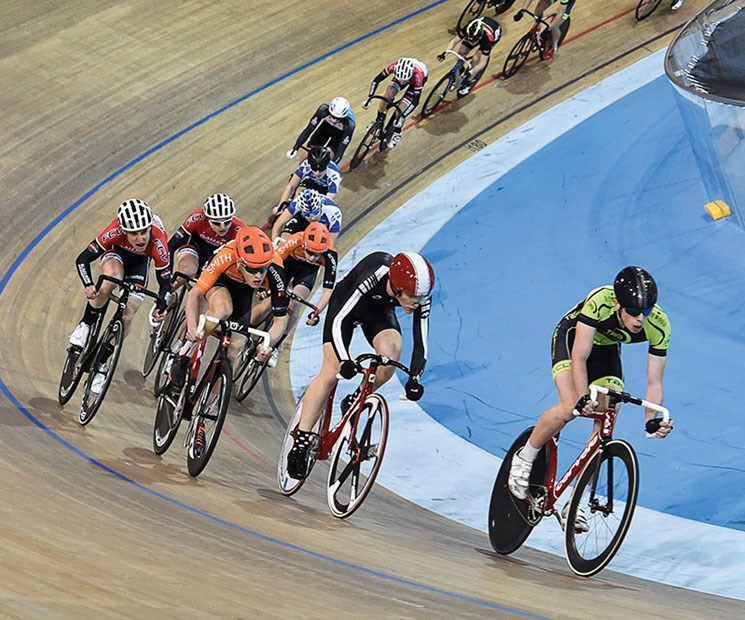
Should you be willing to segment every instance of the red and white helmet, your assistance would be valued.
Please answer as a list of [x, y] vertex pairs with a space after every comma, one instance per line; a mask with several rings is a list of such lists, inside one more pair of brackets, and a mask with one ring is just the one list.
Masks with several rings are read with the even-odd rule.
[[412, 252], [403, 252], [394, 256], [389, 268], [389, 279], [391, 287], [397, 296], [402, 291], [414, 296], [425, 297], [430, 295], [433, 289], [435, 280], [434, 270], [429, 262], [420, 254]]

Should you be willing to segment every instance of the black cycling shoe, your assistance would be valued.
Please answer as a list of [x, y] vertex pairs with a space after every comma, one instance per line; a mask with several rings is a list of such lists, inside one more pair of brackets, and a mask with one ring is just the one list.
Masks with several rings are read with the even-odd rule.
[[316, 449], [320, 438], [318, 434], [297, 429], [293, 446], [287, 456], [287, 472], [289, 476], [296, 480], [303, 480], [307, 477], [309, 468], [310, 460], [313, 455], [311, 451]]
[[347, 395], [343, 398], [340, 405], [342, 414], [343, 416], [347, 412], [359, 394], [359, 390], [357, 388], [354, 392]]
[[186, 382], [186, 377], [189, 367], [190, 360], [188, 356], [178, 355], [173, 362], [170, 371], [170, 382], [172, 387], [176, 390], [181, 390]]

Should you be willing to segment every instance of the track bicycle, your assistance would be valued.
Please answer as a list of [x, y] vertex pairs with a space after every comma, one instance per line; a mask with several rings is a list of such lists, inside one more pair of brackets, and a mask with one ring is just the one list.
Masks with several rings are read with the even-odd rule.
[[[177, 337], [179, 328], [185, 315], [183, 304], [186, 295], [198, 278], [181, 272], [175, 272], [172, 277], [172, 282], [179, 278], [184, 282], [175, 293], [171, 295], [166, 310], [166, 317], [158, 326], [152, 327], [143, 362], [142, 376], [147, 378], [155, 367], [164, 352], [169, 350]], [[167, 367], [164, 361], [159, 366], [154, 381], [153, 394], [158, 397], [167, 378], [170, 367]]]
[[[513, 455], [525, 445], [533, 429], [529, 427], [517, 438], [505, 456], [495, 481], [490, 502], [488, 527], [491, 546], [500, 554], [510, 554], [519, 548], [544, 516], [555, 516], [564, 530], [566, 559], [572, 571], [579, 576], [590, 577], [607, 566], [619, 549], [628, 530], [637, 502], [639, 478], [638, 463], [634, 449], [627, 441], [612, 438], [618, 403], [630, 403], [662, 413], [663, 417], [647, 420], [647, 437], [652, 437], [661, 423], [669, 421], [669, 413], [666, 408], [623, 392], [592, 385], [589, 397], [596, 401], [598, 392], [608, 395], [608, 408], [587, 416], [600, 424], [598, 433], [593, 433], [580, 453], [563, 476], [557, 479], [558, 433], [541, 449], [530, 474], [528, 496], [521, 501], [512, 494], [507, 486]], [[556, 507], [557, 500], [576, 478], [569, 503], [559, 512]]]
[[468, 24], [473, 20], [479, 18], [487, 8], [493, 8], [496, 14], [502, 14], [514, 5], [515, 0], [469, 0], [462, 12], [457, 22], [456, 31], [458, 35], [462, 37]]
[[[386, 117], [382, 119], [376, 118], [367, 128], [362, 140], [358, 146], [350, 162], [350, 170], [356, 169], [373, 148], [377, 145], [381, 152], [385, 150], [395, 130], [395, 126], [402, 113], [398, 107], [399, 102], [403, 96], [396, 100], [391, 100], [384, 96], [378, 95], [372, 95], [367, 98], [368, 103], [374, 99], [378, 99], [386, 102]], [[403, 89], [404, 95], [407, 89]]]
[[[331, 458], [327, 482], [327, 502], [332, 514], [339, 518], [348, 517], [356, 511], [371, 491], [385, 452], [389, 427], [389, 410], [385, 398], [374, 390], [377, 369], [381, 366], [393, 366], [411, 376], [409, 369], [401, 363], [373, 353], [365, 353], [354, 359], [357, 371], [362, 374], [362, 379], [346, 411], [342, 410], [341, 419], [331, 428], [331, 419], [335, 388], [330, 392], [323, 414], [312, 430], [321, 437], [316, 446], [308, 450], [307, 474], [309, 475], [316, 461]], [[278, 463], [278, 489], [283, 495], [291, 496], [301, 488], [305, 481], [292, 478], [287, 471], [287, 456], [293, 446], [295, 434], [300, 420], [302, 398], [286, 429]]]
[[[168, 382], [158, 400], [153, 431], [153, 448], [156, 454], [162, 455], [171, 445], [178, 431], [182, 419], [189, 419], [190, 423], [182, 446], [187, 449], [187, 465], [190, 476], [197, 477], [207, 465], [217, 444], [227, 413], [233, 383], [231, 363], [228, 357], [232, 333], [236, 332], [248, 337], [255, 335], [262, 339], [264, 346], [269, 346], [270, 338], [268, 333], [252, 328], [247, 328], [237, 322], [219, 319], [201, 314], [197, 331], [204, 334], [207, 324], [218, 327], [212, 333], [219, 341], [217, 348], [203, 376], [199, 377], [207, 338], [203, 338], [192, 348], [187, 378], [183, 388], [177, 389]], [[178, 353], [171, 351], [167, 354], [173, 357]]]
[[[528, 32], [518, 39], [507, 56], [503, 68], [503, 77], [507, 79], [513, 76], [522, 67], [533, 52], [537, 52], [541, 60], [551, 58], [554, 54], [553, 48], [550, 44], [550, 36], [549, 32], [550, 22], [556, 14], [547, 15], [540, 17], [528, 10], [523, 8], [522, 12], [533, 18], [534, 22]], [[562, 45], [570, 26], [571, 18], [562, 21], [558, 46]]]
[[[101, 273], [95, 285], [99, 289], [103, 281], [109, 281], [119, 287], [119, 294], [109, 296], [116, 304], [116, 311], [99, 338], [100, 329], [102, 325], [104, 312], [100, 312], [89, 333], [86, 345], [82, 348], [72, 345], [68, 349], [59, 386], [58, 399], [62, 406], [69, 401], [76, 389], [84, 373], [88, 373], [83, 392], [78, 418], [81, 425], [87, 425], [94, 417], [102, 404], [113, 378], [120, 354], [124, 335], [124, 324], [123, 317], [130, 293], [144, 294], [158, 301], [163, 301], [160, 296], [136, 283], [129, 282]], [[98, 373], [104, 374], [104, 381], [98, 394], [92, 391], [93, 380]]]
[[[236, 400], [241, 402], [252, 392], [263, 374], [272, 355], [267, 356], [263, 362], [256, 357], [256, 352], [261, 340], [258, 336], [250, 336], [241, 351], [236, 367], [243, 366], [240, 370], [234, 372], [234, 381], [237, 385], [236, 392]], [[310, 302], [288, 290], [287, 294], [288, 298], [306, 306], [316, 312], [316, 307]], [[273, 318], [270, 312], [265, 320], [257, 328], [263, 332], [267, 332], [271, 326]], [[288, 334], [286, 332], [274, 346], [272, 352], [280, 347]]]
[[465, 95], [461, 95], [457, 92], [462, 86], [471, 67], [470, 59], [461, 55], [453, 50], [445, 50], [445, 54], [450, 54], [456, 56], [456, 61], [454, 65], [435, 85], [425, 101], [423, 105], [421, 115], [424, 117], [429, 116], [442, 102], [449, 92], [455, 92], [458, 99], [462, 98]]

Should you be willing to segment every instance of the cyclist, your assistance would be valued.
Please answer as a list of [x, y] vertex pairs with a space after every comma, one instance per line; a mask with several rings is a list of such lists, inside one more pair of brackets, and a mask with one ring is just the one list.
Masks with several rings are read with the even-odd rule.
[[[320, 146], [328, 149], [335, 164], [339, 164], [344, 153], [350, 142], [356, 126], [356, 118], [348, 100], [343, 97], [336, 97], [329, 102], [321, 104], [317, 109], [308, 124], [298, 137], [293, 146], [287, 153], [287, 157], [291, 159], [296, 157], [302, 145], [308, 141], [308, 147]], [[304, 159], [303, 154], [300, 159]]]
[[[458, 45], [457, 53], [466, 57], [473, 49], [478, 47], [471, 58], [471, 68], [467, 72], [464, 80], [457, 94], [462, 97], [468, 94], [479, 80], [488, 66], [491, 50], [500, 41], [502, 34], [502, 27], [496, 20], [485, 16], [473, 20], [467, 25], [463, 38], [457, 35], [448, 43], [447, 50], [453, 50]], [[444, 51], [436, 57], [439, 62], [444, 61], [446, 55]]]
[[[256, 226], [245, 226], [239, 230], [234, 239], [222, 246], [204, 269], [191, 291], [187, 294], [185, 303], [187, 343], [180, 348], [171, 370], [171, 385], [176, 390], [180, 390], [185, 382], [193, 347], [204, 335], [197, 332], [201, 301], [206, 298], [209, 307], [206, 314], [222, 319], [230, 319], [248, 327], [250, 323], [253, 294], [266, 280], [271, 296], [271, 308], [275, 319], [269, 332], [272, 346], [276, 343], [284, 332], [287, 320], [288, 298], [286, 294], [285, 276], [281, 260], [276, 256], [271, 242], [265, 233]], [[258, 357], [263, 360], [271, 351], [260, 345], [258, 349]], [[235, 347], [231, 342], [231, 359], [240, 345], [237, 341]], [[241, 340], [237, 335], [234, 341]]]
[[[324, 324], [322, 367], [305, 392], [301, 405], [301, 416], [293, 446], [288, 454], [287, 465], [289, 475], [298, 480], [306, 476], [308, 449], [318, 441], [318, 435], [310, 431], [320, 417], [328, 397], [337, 382], [337, 373], [349, 379], [355, 375], [354, 364], [348, 350], [356, 326], [361, 326], [364, 336], [377, 353], [397, 361], [402, 353], [402, 340], [399, 323], [394, 308], [399, 305], [407, 314], [413, 313], [413, 331], [414, 345], [410, 366], [412, 376], [406, 383], [406, 397], [413, 401], [421, 398], [424, 390], [418, 380], [426, 364], [427, 338], [431, 299], [435, 276], [431, 264], [421, 255], [411, 252], [400, 253], [393, 256], [384, 252], [375, 252], [362, 259], [336, 286], [331, 296]], [[393, 367], [383, 367], [377, 372], [376, 389], [387, 382], [394, 373]], [[356, 395], [351, 393], [344, 398], [342, 408], [349, 408]]]
[[312, 146], [309, 151], [308, 158], [304, 160], [290, 178], [283, 192], [277, 205], [273, 208], [272, 215], [268, 221], [262, 228], [269, 231], [276, 220], [277, 216], [281, 214], [290, 203], [299, 188], [306, 188], [313, 189], [320, 193], [325, 195], [334, 200], [338, 193], [341, 182], [341, 172], [337, 164], [331, 161], [330, 152], [323, 146]]
[[[668, 317], [657, 304], [657, 285], [649, 273], [638, 266], [627, 266], [616, 275], [613, 286], [603, 286], [595, 289], [563, 317], [554, 331], [552, 342], [552, 372], [559, 394], [559, 404], [546, 410], [541, 416], [526, 444], [513, 458], [508, 483], [511, 493], [521, 499], [526, 498], [532, 465], [543, 445], [577, 415], [590, 414], [599, 404], [590, 400], [588, 387], [592, 382], [622, 391], [624, 386], [620, 350], [622, 343], [648, 342], [646, 401], [662, 404], [663, 388], [662, 382], [671, 330]], [[671, 419], [668, 424], [661, 425], [654, 436], [664, 439], [671, 431], [674, 423]], [[655, 417], [655, 413], [647, 409], [646, 416], [648, 420]]]
[[176, 270], [194, 277], [210, 259], [218, 248], [235, 237], [239, 229], [246, 225], [235, 215], [236, 211], [234, 201], [228, 195], [221, 193], [214, 193], [205, 200], [203, 207], [192, 212], [183, 222], [177, 231], [168, 242], [169, 251]]
[[[569, 21], [571, 12], [576, 0], [538, 0], [535, 11], [535, 15], [542, 18], [545, 11], [548, 7], [558, 2], [559, 6], [558, 11], [549, 24], [549, 28], [541, 34], [542, 37], [548, 37], [546, 49], [543, 57], [546, 59], [551, 58], [555, 53], [563, 39], [569, 26]], [[515, 22], [519, 21], [523, 16], [523, 10], [527, 9], [533, 0], [524, 0], [523, 6], [513, 17]]]
[[[147, 287], [150, 262], [154, 262], [161, 298], [157, 303], [152, 317], [159, 322], [165, 317], [166, 299], [171, 285], [170, 262], [166, 232], [161, 221], [144, 201], [139, 199], [129, 199], [121, 203], [117, 210], [117, 216], [88, 246], [76, 259], [76, 269], [85, 289], [85, 295], [88, 300], [82, 318], [69, 338], [70, 345], [82, 348], [86, 345], [91, 327], [105, 310], [116, 285], [106, 280], [97, 291], [90, 271], [92, 262], [100, 258], [102, 274]], [[133, 292], [123, 316], [124, 334], [128, 333], [132, 319], [142, 303], [143, 295]], [[91, 392], [100, 393], [106, 375], [97, 370], [92, 382]]]
[[341, 230], [342, 213], [340, 209], [332, 199], [312, 189], [304, 189], [288, 206], [275, 221], [271, 231], [276, 247], [291, 234], [305, 230], [311, 222], [318, 221], [324, 224], [328, 229], [331, 235], [331, 240], [335, 241]]
[[[337, 252], [332, 243], [331, 236], [326, 226], [320, 222], [313, 222], [303, 231], [294, 233], [276, 250], [283, 262], [288, 289], [302, 299], [307, 299], [314, 285], [320, 267], [324, 265], [323, 292], [319, 301], [305, 322], [312, 327], [318, 324], [320, 315], [327, 305], [336, 281], [338, 258]], [[257, 325], [261, 323], [269, 310], [269, 298], [255, 306], [251, 324]], [[289, 304], [286, 333], [290, 332], [297, 322], [300, 312], [295, 301], [291, 300]], [[276, 367], [280, 349], [276, 348], [267, 365], [271, 367]]]
[[[403, 57], [390, 64], [374, 77], [370, 87], [368, 97], [362, 105], [365, 110], [369, 107], [370, 99], [375, 93], [379, 84], [387, 77], [393, 74], [393, 78], [387, 87], [384, 97], [391, 102], [402, 89], [406, 89], [404, 95], [398, 104], [399, 115], [395, 122], [395, 130], [387, 145], [393, 149], [401, 140], [405, 118], [412, 113], [418, 104], [428, 76], [428, 70], [425, 64], [416, 58], [409, 58]], [[385, 101], [381, 101], [377, 113], [377, 120], [384, 120], [387, 110]]]

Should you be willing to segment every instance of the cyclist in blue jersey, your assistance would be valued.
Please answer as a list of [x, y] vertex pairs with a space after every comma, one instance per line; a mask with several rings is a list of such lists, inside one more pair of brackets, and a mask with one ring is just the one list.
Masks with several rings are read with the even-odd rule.
[[293, 198], [298, 188], [311, 188], [327, 196], [333, 200], [338, 193], [342, 177], [339, 167], [332, 160], [327, 148], [319, 146], [315, 146], [310, 149], [307, 159], [303, 161], [290, 178], [281, 196], [278, 204], [274, 209], [274, 214], [279, 215]]
[[[287, 153], [287, 157], [292, 159], [297, 156], [302, 146], [307, 142], [308, 148], [315, 146], [321, 146], [329, 149], [333, 162], [339, 164], [344, 153], [350, 142], [356, 126], [356, 120], [355, 115], [348, 100], [342, 97], [335, 97], [331, 102], [324, 103], [319, 106], [307, 125], [297, 138], [292, 148]], [[304, 157], [304, 151], [301, 155], [301, 162]]]
[[342, 214], [340, 209], [332, 199], [314, 190], [306, 188], [297, 196], [279, 216], [272, 227], [272, 237], [277, 247], [281, 241], [295, 233], [304, 230], [313, 222], [317, 221], [325, 225], [329, 231], [332, 242], [337, 238], [341, 230]]
[[[561, 43], [565, 34], [568, 29], [570, 16], [575, 0], [538, 0], [534, 13], [539, 17], [543, 17], [545, 10], [550, 6], [558, 3], [558, 10], [556, 14], [549, 24], [548, 32], [550, 39], [547, 46], [547, 50], [544, 54], [544, 58], [549, 58], [553, 56]], [[522, 8], [513, 17], [514, 21], [519, 21], [523, 16], [522, 9], [527, 9], [534, 0], [524, 0]]]

